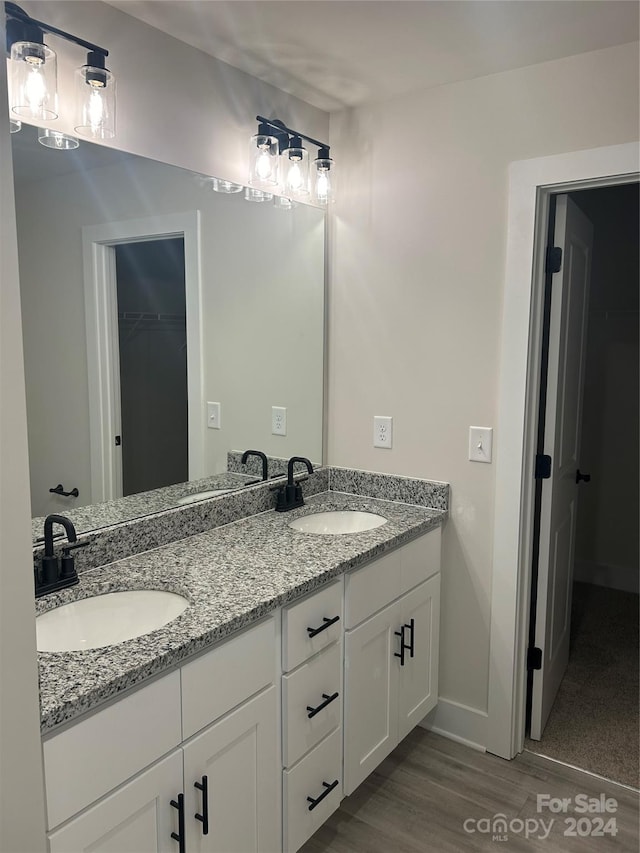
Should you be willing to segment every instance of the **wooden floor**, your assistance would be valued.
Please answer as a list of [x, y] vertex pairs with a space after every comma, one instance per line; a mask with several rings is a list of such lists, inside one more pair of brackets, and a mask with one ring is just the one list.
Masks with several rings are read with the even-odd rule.
[[[579, 851], [583, 852], [638, 851], [638, 793], [526, 752], [511, 762], [479, 752], [417, 727], [379, 767], [301, 849], [301, 853], [437, 853], [472, 851]], [[576, 811], [575, 796], [586, 795], [591, 803], [602, 795], [615, 800], [608, 813]], [[546, 808], [538, 810], [538, 795], [570, 799], [566, 812], [553, 813]], [[507, 831], [492, 819], [499, 815], [507, 821]], [[617, 834], [596, 835], [602, 829], [616, 830]], [[564, 835], [575, 829], [576, 835]]]

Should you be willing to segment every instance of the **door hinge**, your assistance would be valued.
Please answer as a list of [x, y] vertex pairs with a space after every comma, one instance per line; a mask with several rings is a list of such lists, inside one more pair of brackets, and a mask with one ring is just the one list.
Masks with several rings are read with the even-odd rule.
[[542, 666], [542, 650], [538, 647], [529, 647], [527, 654], [527, 670], [541, 670]]
[[546, 250], [545, 269], [545, 273], [556, 273], [561, 270], [562, 260], [562, 247], [548, 246]]
[[550, 455], [542, 454], [537, 454], [535, 461], [535, 479], [549, 479], [551, 475], [551, 468], [552, 458]]

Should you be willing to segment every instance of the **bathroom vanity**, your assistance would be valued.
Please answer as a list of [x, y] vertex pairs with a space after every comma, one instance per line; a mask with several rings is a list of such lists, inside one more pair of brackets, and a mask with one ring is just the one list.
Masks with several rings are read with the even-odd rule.
[[[264, 512], [83, 574], [79, 587], [56, 596], [55, 605], [75, 597], [129, 589], [168, 589], [187, 597], [191, 604], [180, 617], [157, 631], [112, 647], [40, 656], [44, 760], [50, 853], [78, 851], [257, 851], [296, 851], [393, 748], [437, 704], [440, 573], [440, 527], [447, 511], [328, 491], [307, 499], [305, 506], [290, 513]], [[385, 516], [385, 525], [352, 534], [321, 535], [293, 529], [290, 522], [313, 513], [355, 511]]]

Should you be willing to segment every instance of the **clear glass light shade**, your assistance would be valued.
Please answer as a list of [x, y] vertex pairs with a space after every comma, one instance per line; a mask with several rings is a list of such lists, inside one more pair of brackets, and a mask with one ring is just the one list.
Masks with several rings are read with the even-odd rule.
[[274, 188], [278, 183], [278, 172], [279, 150], [278, 140], [272, 136], [261, 134], [257, 134], [251, 137], [249, 152], [249, 186], [263, 188]]
[[55, 52], [43, 44], [32, 42], [20, 41], [14, 43], [11, 48], [10, 77], [10, 111], [12, 118], [16, 116], [37, 121], [50, 121], [58, 118], [57, 105], [57, 65]]
[[253, 187], [246, 187], [244, 196], [245, 200], [259, 203], [273, 200], [273, 194]]
[[14, 119], [10, 117], [10, 133], [15, 133], [20, 131], [22, 127], [22, 123], [20, 120]]
[[38, 133], [38, 142], [44, 146], [57, 150], [72, 150], [79, 147], [79, 142], [76, 138], [48, 128], [39, 128]]
[[303, 148], [289, 148], [284, 151], [282, 155], [282, 166], [283, 171], [282, 180], [282, 185], [285, 192], [295, 196], [306, 195], [309, 193], [309, 169], [308, 152]]
[[275, 196], [273, 199], [273, 203], [276, 208], [282, 210], [290, 210], [298, 206], [291, 198], [284, 196]]
[[313, 188], [313, 194], [314, 200], [321, 204], [325, 205], [335, 202], [335, 166], [332, 159], [328, 158], [317, 158], [314, 163]]
[[116, 84], [113, 75], [106, 69], [86, 65], [76, 70], [76, 115], [75, 130], [79, 133], [94, 139], [109, 139], [115, 137]]
[[216, 178], [212, 178], [211, 183], [213, 191], [228, 194], [240, 193], [244, 188], [243, 186], [229, 181]]

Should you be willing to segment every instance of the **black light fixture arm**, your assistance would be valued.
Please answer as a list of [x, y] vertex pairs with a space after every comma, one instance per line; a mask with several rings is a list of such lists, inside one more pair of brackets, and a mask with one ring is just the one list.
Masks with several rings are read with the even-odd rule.
[[[78, 37], [45, 22], [35, 19], [30, 16], [16, 4], [12, 2], [4, 2], [5, 13], [8, 20], [13, 20], [31, 27], [35, 26], [42, 31], [56, 35], [68, 41], [72, 42], [85, 49], [93, 54], [92, 61], [102, 62], [99, 67], [104, 67], [104, 60], [109, 54], [108, 50]], [[7, 32], [8, 42], [10, 37]]]
[[330, 146], [327, 144], [286, 126], [284, 123], [278, 120], [271, 120], [258, 115], [255, 119], [262, 124], [272, 128], [276, 131], [275, 136], [280, 139], [279, 135], [287, 134], [289, 136], [298, 137], [305, 140], [323, 151], [323, 156], [327, 158], [329, 157]]

